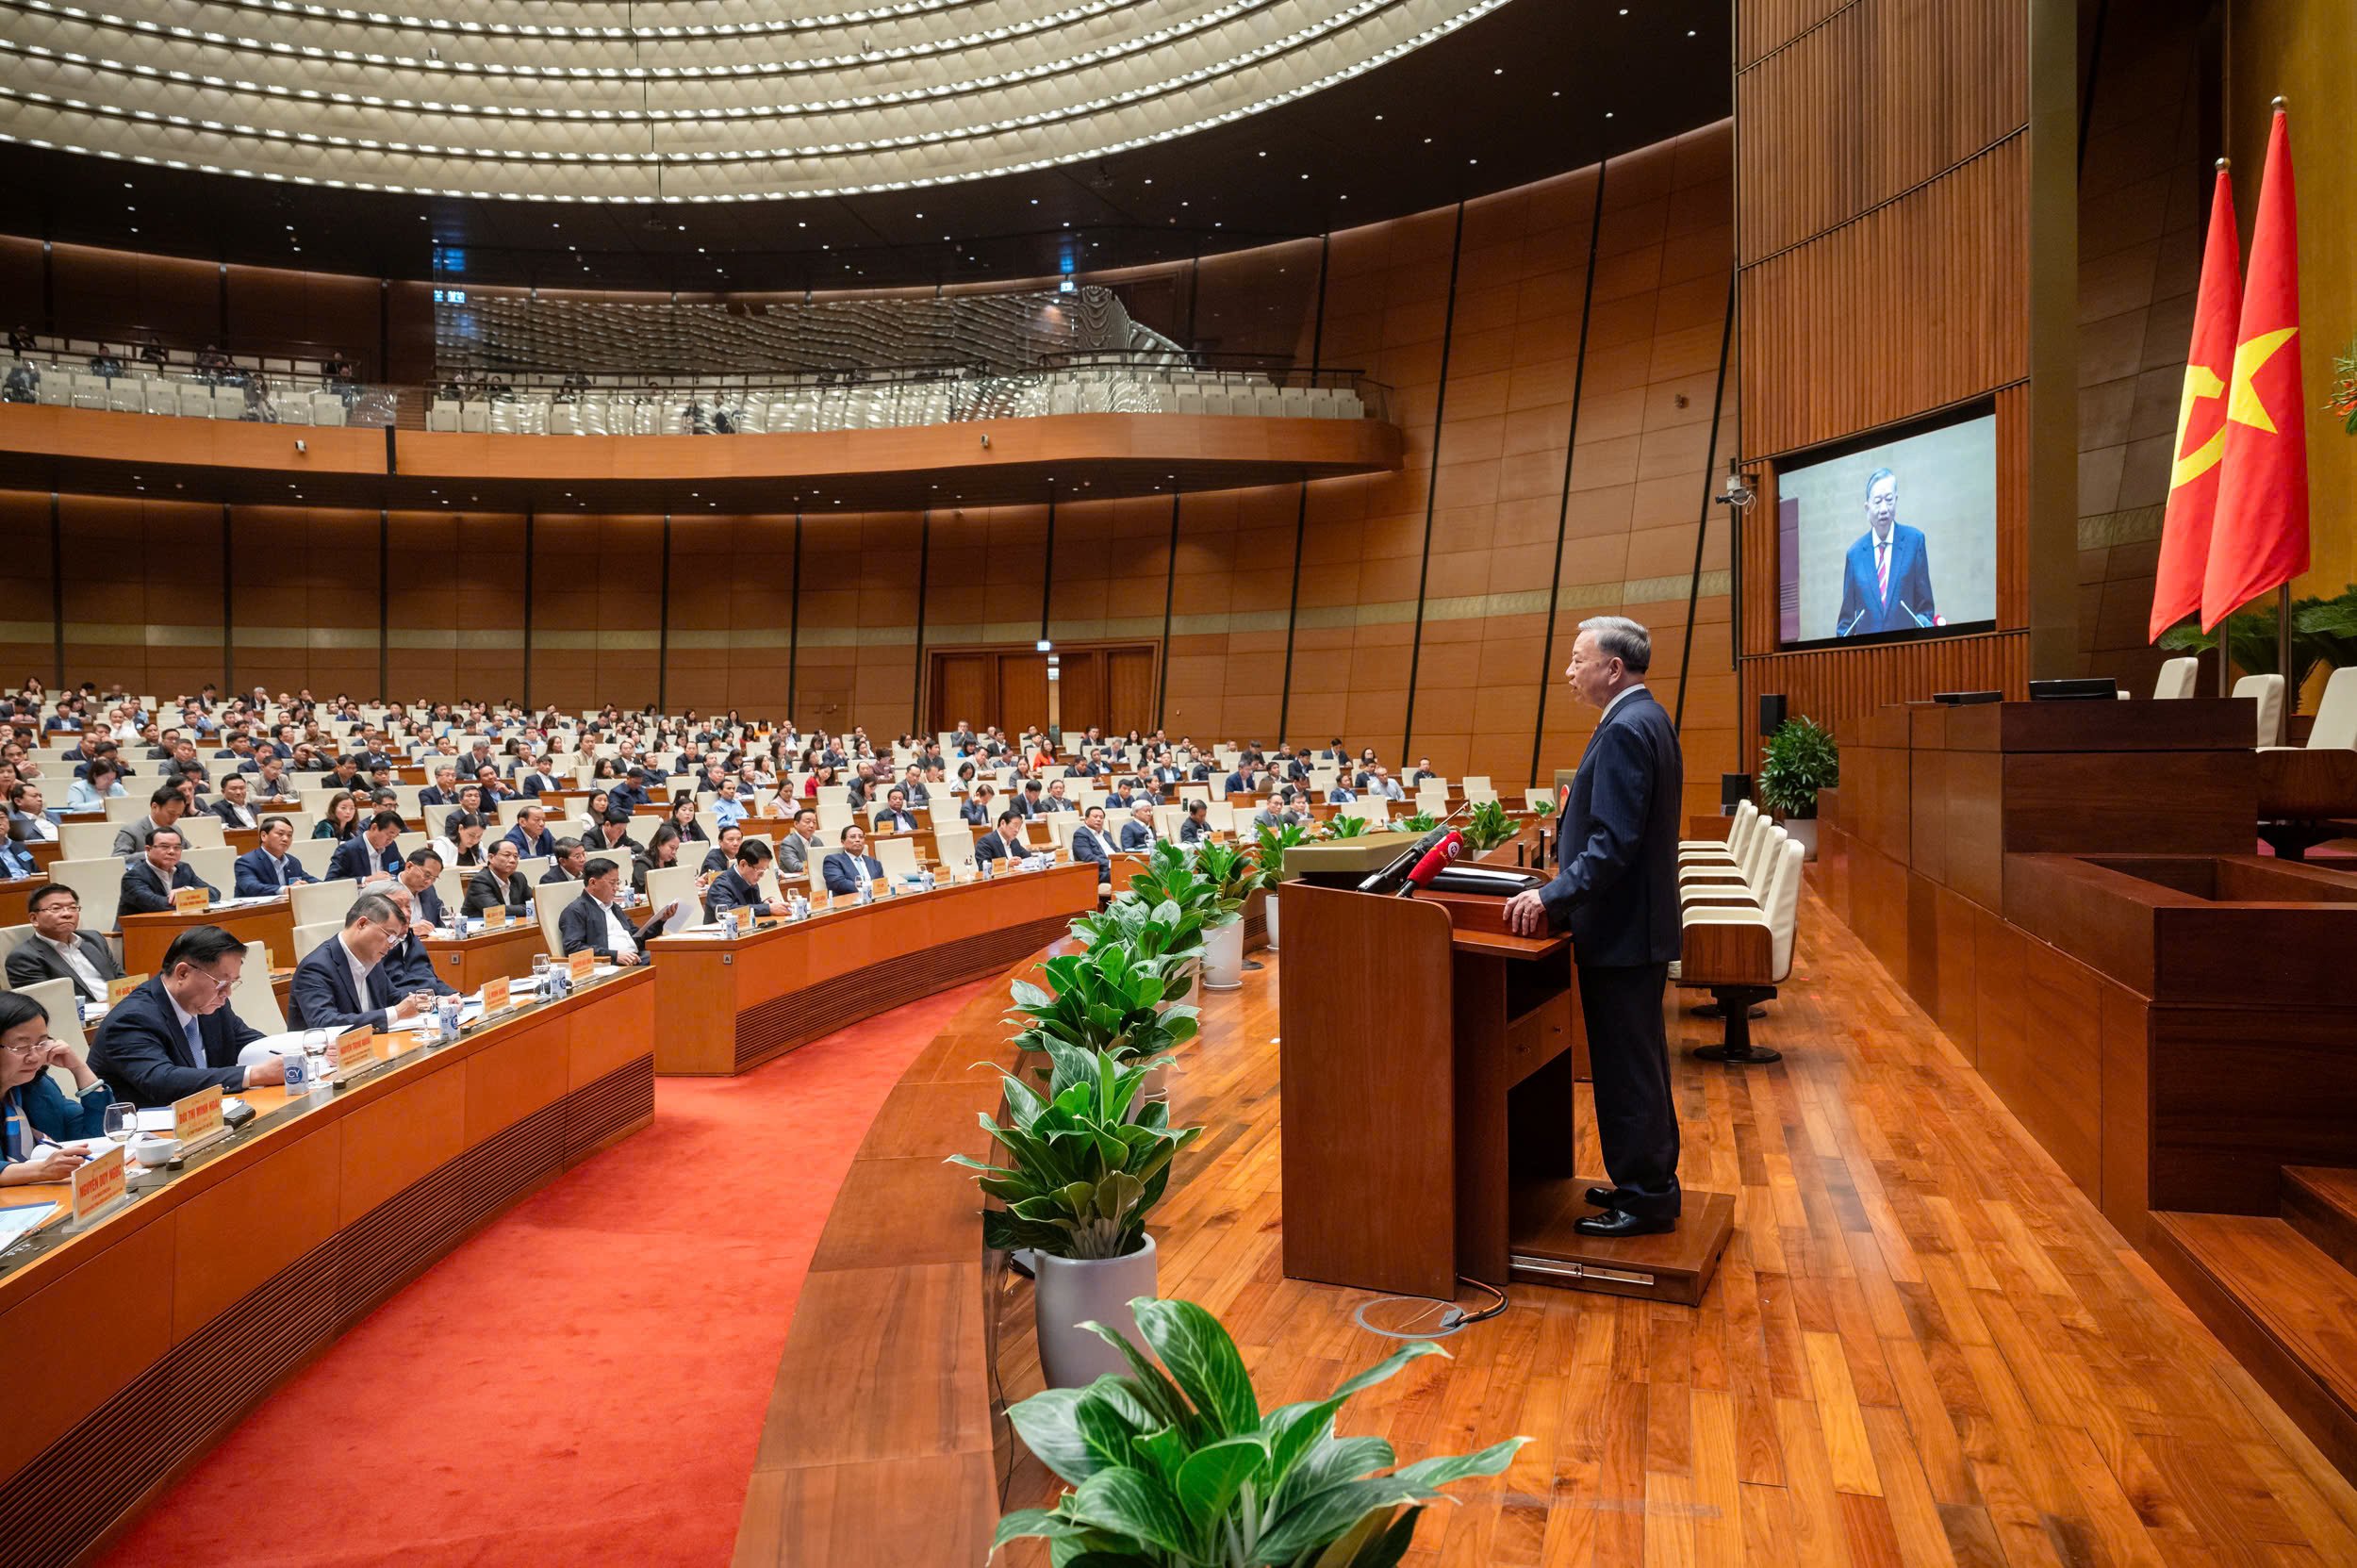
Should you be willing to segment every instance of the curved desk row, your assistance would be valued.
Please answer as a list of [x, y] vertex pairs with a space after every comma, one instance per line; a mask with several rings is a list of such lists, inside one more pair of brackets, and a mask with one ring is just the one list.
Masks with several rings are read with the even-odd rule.
[[[299, 1106], [278, 1088], [242, 1091], [256, 1120], [75, 1235], [57, 1217], [0, 1260], [0, 1345], [9, 1345], [13, 1388], [0, 1433], [0, 1564], [51, 1564], [73, 1560], [112, 1530], [295, 1368], [507, 1204], [604, 1145], [648, 1125], [652, 1110], [653, 977], [640, 969], [587, 984], [563, 1001], [525, 1009]], [[71, 1198], [62, 1185], [8, 1189], [8, 1203]]]
[[766, 923], [748, 936], [687, 935], [657, 938], [648, 944], [663, 1026], [655, 1044], [655, 1069], [666, 1074], [726, 1075], [740, 1072], [850, 1024], [964, 982], [998, 973], [1025, 954], [1065, 933], [1072, 916], [1096, 909], [1097, 867], [1084, 863], [1007, 875], [858, 904], [820, 898], [809, 921]]

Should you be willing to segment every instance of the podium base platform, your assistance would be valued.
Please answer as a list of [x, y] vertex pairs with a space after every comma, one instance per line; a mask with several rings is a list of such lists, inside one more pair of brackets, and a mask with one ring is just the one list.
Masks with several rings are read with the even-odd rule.
[[1582, 1236], [1574, 1230], [1574, 1221], [1599, 1212], [1584, 1200], [1586, 1188], [1610, 1185], [1601, 1176], [1518, 1183], [1513, 1199], [1509, 1246], [1511, 1280], [1694, 1306], [1698, 1304], [1733, 1231], [1734, 1199], [1729, 1194], [1686, 1191], [1682, 1217], [1673, 1230], [1619, 1241]]

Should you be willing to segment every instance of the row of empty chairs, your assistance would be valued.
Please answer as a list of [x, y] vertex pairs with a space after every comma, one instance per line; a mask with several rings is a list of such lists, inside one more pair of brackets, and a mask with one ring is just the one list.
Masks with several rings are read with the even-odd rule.
[[1725, 1021], [1723, 1044], [1697, 1048], [1693, 1055], [1741, 1066], [1779, 1061], [1781, 1053], [1753, 1045], [1749, 1027], [1754, 1005], [1772, 999], [1791, 973], [1805, 849], [1747, 800], [1739, 802], [1725, 841], [1683, 841], [1679, 849], [1679, 885], [1685, 952], [1671, 975], [1682, 989], [1709, 991]]
[[55, 362], [11, 360], [6, 368], [11, 401], [37, 403], [42, 405], [206, 419], [339, 427], [354, 421], [350, 394], [321, 383], [272, 382], [269, 392], [250, 391], [246, 386], [126, 370], [122, 374], [106, 375]]

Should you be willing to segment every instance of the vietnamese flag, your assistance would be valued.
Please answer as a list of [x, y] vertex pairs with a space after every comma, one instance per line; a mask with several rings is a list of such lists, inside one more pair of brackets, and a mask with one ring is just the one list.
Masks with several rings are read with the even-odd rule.
[[2310, 560], [2304, 409], [2299, 360], [2296, 210], [2286, 114], [2277, 100], [2226, 401], [2226, 428], [2216, 515], [2202, 592], [2201, 625], [2206, 632], [2246, 602], [2306, 571]]
[[2200, 612], [2220, 478], [2219, 467], [2226, 437], [2226, 390], [2233, 355], [2242, 290], [2237, 227], [2227, 164], [2219, 159], [2183, 390], [2147, 640], [2154, 642], [2174, 623]]

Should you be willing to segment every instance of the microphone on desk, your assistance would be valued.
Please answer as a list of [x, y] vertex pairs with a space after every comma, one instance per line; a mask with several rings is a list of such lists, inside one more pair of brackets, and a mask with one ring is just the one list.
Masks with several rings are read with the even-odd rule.
[[1391, 862], [1358, 883], [1357, 891], [1372, 895], [1388, 895], [1395, 892], [1424, 854], [1439, 843], [1448, 831], [1448, 824], [1469, 808], [1472, 802], [1467, 802], [1416, 840]]
[[1418, 889], [1429, 887], [1438, 874], [1462, 852], [1464, 843], [1461, 833], [1451, 830], [1418, 861], [1395, 895], [1400, 898], [1411, 898]]

